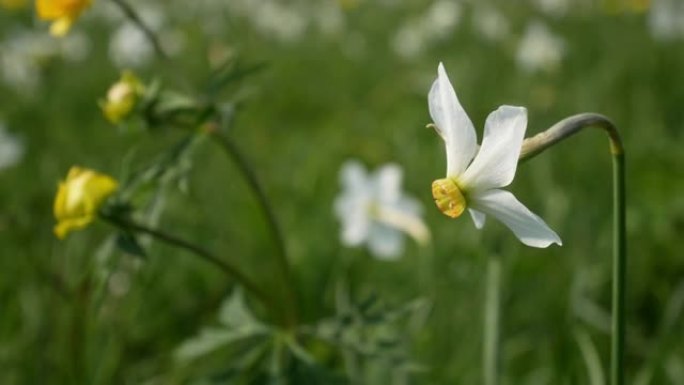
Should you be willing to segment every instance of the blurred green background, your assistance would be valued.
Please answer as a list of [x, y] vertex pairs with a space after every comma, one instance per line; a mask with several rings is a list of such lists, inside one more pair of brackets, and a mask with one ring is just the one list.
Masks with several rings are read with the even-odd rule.
[[[486, 258], [494, 252], [504, 258], [502, 362], [505, 384], [580, 384], [589, 382], [580, 344], [589, 337], [607, 368], [609, 347], [611, 220], [610, 158], [605, 134], [590, 129], [520, 167], [511, 191], [562, 236], [564, 246], [538, 250], [526, 247], [498, 222], [492, 220], [479, 232], [467, 217], [451, 220], [434, 208], [429, 184], [445, 174], [442, 140], [428, 128], [427, 93], [442, 60], [461, 100], [479, 132], [488, 113], [505, 103], [529, 108], [528, 137], [577, 112], [599, 112], [611, 118], [621, 130], [626, 146], [628, 210], [628, 374], [633, 384], [684, 384], [684, 258], [680, 249], [684, 240], [684, 6], [677, 0], [602, 2], [586, 0], [490, 1], [345, 0], [335, 1], [141, 1], [131, 2], [158, 34], [172, 59], [161, 61], [110, 0], [96, 0], [64, 40], [49, 38], [46, 24], [35, 19], [32, 4], [3, 0], [0, 16], [0, 118], [5, 128], [3, 151], [24, 150], [0, 168], [0, 384], [97, 384], [186, 383], [187, 370], [173, 360], [173, 350], [212, 321], [232, 284], [210, 266], [179, 251], [152, 242], [147, 261], [105, 250], [110, 229], [101, 223], [59, 242], [53, 235], [52, 203], [57, 183], [75, 163], [119, 177], [125, 167], [142, 167], [183, 135], [173, 131], [154, 133], [111, 127], [96, 105], [123, 68], [133, 68], [143, 80], [159, 79], [167, 86], [193, 94], [221, 61], [235, 56], [243, 63], [265, 63], [264, 69], [230, 90], [228, 98], [239, 103], [231, 135], [251, 161], [268, 194], [284, 230], [297, 281], [302, 323], [333, 315], [335, 283], [345, 276], [356, 298], [376, 293], [391, 305], [426, 297], [432, 305], [424, 321], [405, 329], [413, 359], [425, 367], [409, 384], [480, 384], [482, 309]], [[261, 212], [238, 172], [216, 146], [202, 141], [194, 153], [186, 190], [168, 189], [158, 226], [206, 246], [238, 265], [270, 290], [279, 291], [271, 240]], [[331, 207], [340, 189], [337, 172], [347, 159], [358, 159], [371, 169], [391, 161], [403, 166], [405, 191], [420, 200], [434, 240], [428, 248], [409, 242], [398, 261], [378, 261], [363, 248], [344, 248], [339, 241], [340, 227]], [[364, 383], [395, 383], [386, 371], [369, 369]]]

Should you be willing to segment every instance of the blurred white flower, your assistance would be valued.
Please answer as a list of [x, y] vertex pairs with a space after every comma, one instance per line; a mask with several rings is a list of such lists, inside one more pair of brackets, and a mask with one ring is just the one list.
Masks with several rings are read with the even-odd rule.
[[292, 42], [302, 37], [306, 31], [311, 17], [309, 12], [311, 9], [309, 6], [299, 5], [295, 2], [289, 2], [273, 0], [261, 0], [257, 1], [249, 0], [236, 0], [229, 2], [230, 10], [233, 14], [243, 17], [249, 21], [259, 33], [267, 37], [285, 42]]
[[648, 17], [648, 21], [651, 33], [655, 39], [664, 41], [684, 37], [684, 2], [680, 0], [653, 0]]
[[366, 243], [372, 254], [380, 259], [395, 259], [402, 253], [404, 245], [404, 232], [420, 243], [428, 242], [430, 238], [429, 230], [421, 219], [422, 207], [416, 200], [407, 196], [401, 191], [402, 171], [397, 164], [386, 164], [372, 174], [368, 174], [360, 162], [352, 160], [345, 162], [341, 169], [340, 177], [343, 190], [334, 202], [334, 210], [342, 225], [341, 234], [341, 242], [347, 246], [356, 246]]
[[274, 1], [260, 1], [258, 7], [252, 17], [252, 21], [256, 28], [263, 34], [285, 42], [291, 42], [303, 36], [307, 26], [307, 19], [300, 10], [294, 8]]
[[553, 70], [558, 67], [565, 53], [565, 43], [561, 38], [553, 34], [545, 25], [540, 22], [532, 22], [528, 26], [524, 35], [519, 45], [516, 59], [520, 68], [527, 72], [535, 72], [541, 70]]
[[391, 44], [396, 54], [406, 59], [416, 58], [424, 51], [426, 43], [426, 37], [421, 24], [414, 21], [412, 21], [405, 24], [399, 28], [393, 38]]
[[30, 94], [36, 90], [40, 84], [41, 80], [41, 69], [43, 65], [51, 59], [57, 57], [60, 52], [59, 48], [60, 44], [53, 38], [45, 33], [32, 31], [19, 31], [9, 35], [0, 45], [0, 70], [3, 80], [14, 89], [24, 94]]
[[23, 157], [25, 151], [23, 142], [16, 136], [7, 131], [5, 125], [0, 121], [0, 171], [13, 166], [20, 162]]
[[340, 34], [345, 29], [345, 16], [342, 8], [338, 3], [331, 1], [325, 1], [314, 8], [313, 20], [314, 22], [322, 33], [328, 36], [332, 36]]
[[[112, 35], [109, 44], [109, 55], [112, 61], [120, 68], [137, 68], [145, 66], [153, 59], [155, 54], [153, 45], [137, 25], [127, 20], [122, 20], [122, 22]], [[145, 24], [160, 37], [161, 43], [165, 43], [163, 39], [166, 35], [162, 31], [163, 27], [166, 22], [165, 16], [163, 10], [149, 4], [138, 8], [137, 12]]]
[[548, 227], [544, 221], [519, 202], [511, 192], [500, 189], [509, 185], [514, 178], [527, 123], [527, 111], [524, 107], [502, 106], [488, 116], [481, 145], [478, 150], [477, 136], [472, 123], [461, 105], [451, 84], [442, 63], [438, 66], [438, 76], [431, 88], [428, 98], [430, 114], [435, 124], [436, 130], [445, 142], [447, 159], [447, 173], [446, 178], [433, 181], [432, 190], [436, 205], [446, 215], [453, 218], [458, 217], [468, 208], [477, 229], [484, 227], [485, 215], [493, 216], [509, 227], [522, 243], [534, 247], [546, 247], [553, 243], [561, 245], [561, 240], [555, 232]]
[[429, 36], [436, 39], [443, 38], [449, 36], [458, 25], [461, 19], [461, 15], [462, 11], [459, 3], [452, 0], [439, 0], [432, 3], [432, 5], [427, 9], [422, 22]]
[[535, 2], [541, 11], [551, 16], [556, 17], [560, 17], [566, 14], [568, 10], [569, 6], [569, 0], [536, 0]]
[[510, 29], [509, 22], [503, 14], [496, 8], [490, 5], [479, 5], [473, 9], [473, 26], [477, 32], [479, 34], [486, 39], [492, 41], [498, 41], [509, 35]]
[[112, 35], [109, 46], [109, 54], [112, 61], [120, 68], [141, 67], [146, 65], [153, 59], [154, 53], [154, 48], [145, 35], [137, 26], [130, 22], [125, 22]]
[[432, 44], [451, 35], [460, 22], [462, 10], [460, 5], [456, 2], [448, 0], [439, 0], [432, 3], [425, 13], [415, 18], [410, 19], [398, 29], [391, 41], [391, 45], [396, 53], [400, 56], [406, 59], [411, 59], [419, 56]]

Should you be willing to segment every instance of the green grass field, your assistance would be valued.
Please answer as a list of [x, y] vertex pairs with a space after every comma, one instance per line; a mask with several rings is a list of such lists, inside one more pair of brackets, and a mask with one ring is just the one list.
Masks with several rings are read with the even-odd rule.
[[[503, 261], [501, 292], [501, 384], [607, 384], [610, 348], [611, 262], [611, 159], [605, 134], [591, 128], [520, 166], [510, 190], [562, 237], [564, 245], [540, 249], [525, 246], [504, 226], [492, 219], [479, 231], [467, 215], [450, 220], [434, 206], [430, 185], [445, 174], [444, 143], [432, 129], [426, 96], [442, 62], [481, 139], [486, 116], [503, 103], [528, 108], [527, 137], [581, 111], [602, 113], [614, 121], [623, 136], [626, 157], [628, 265], [626, 371], [629, 385], [684, 384], [684, 107], [684, 9], [677, 0], [618, 6], [596, 1], [332, 1], [129, 1], [156, 34], [169, 58], [160, 58], [112, 0], [95, 0], [63, 39], [52, 38], [30, 3], [13, 10], [7, 0], [0, 7], [0, 119], [8, 136], [19, 139], [24, 155], [4, 163], [11, 149], [0, 139], [0, 226], [0, 384], [336, 384], [395, 384], [482, 384], [482, 342], [487, 258], [496, 255]], [[115, 248], [113, 228], [100, 220], [60, 241], [53, 234], [53, 202], [57, 186], [72, 165], [84, 166], [123, 179], [133, 171], [146, 169], [189, 133], [163, 124], [150, 131], [137, 121], [117, 127], [104, 120], [98, 104], [123, 69], [132, 69], [147, 85], [156, 80], [165, 87], [199, 99], [211, 75], [223, 62], [258, 70], [233, 80], [219, 94], [232, 119], [227, 134], [247, 158], [276, 215], [291, 263], [299, 324], [314, 327], [351, 307], [398, 308], [413, 302], [414, 310], [390, 322], [345, 329], [356, 343], [373, 345], [373, 353], [302, 338], [301, 345], [331, 379], [292, 369], [296, 356], [254, 358], [263, 370], [239, 366], [252, 352], [249, 338], [193, 359], [178, 359], [178, 347], [208, 327], [217, 327], [220, 305], [234, 291], [236, 282], [188, 252], [140, 236], [145, 258]], [[285, 308], [287, 293], [268, 222], [239, 169], [210, 138], [199, 135], [187, 155], [152, 186], [135, 195], [136, 213], [155, 227], [197, 243], [239, 268]], [[356, 159], [370, 170], [392, 162], [403, 169], [403, 190], [420, 202], [432, 239], [426, 246], [407, 238], [397, 260], [376, 259], [365, 246], [347, 247], [340, 242], [340, 225], [332, 206], [341, 189], [339, 171], [348, 159]], [[277, 323], [277, 317], [247, 294], [249, 306], [262, 323]]]

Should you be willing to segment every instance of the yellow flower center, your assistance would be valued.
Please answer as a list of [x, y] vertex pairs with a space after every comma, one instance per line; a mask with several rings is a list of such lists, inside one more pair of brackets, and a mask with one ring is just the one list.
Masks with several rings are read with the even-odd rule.
[[436, 204], [440, 211], [451, 218], [455, 218], [461, 215], [464, 211], [466, 207], [466, 198], [456, 182], [453, 178], [446, 178], [435, 180], [432, 185], [432, 193]]

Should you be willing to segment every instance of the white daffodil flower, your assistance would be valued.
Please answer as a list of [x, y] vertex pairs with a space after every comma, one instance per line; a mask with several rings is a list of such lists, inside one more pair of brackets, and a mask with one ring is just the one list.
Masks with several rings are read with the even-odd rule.
[[345, 246], [356, 246], [366, 243], [372, 254], [380, 259], [395, 259], [401, 254], [404, 244], [404, 232], [420, 243], [427, 243], [430, 238], [429, 230], [420, 217], [422, 210], [418, 201], [403, 194], [401, 190], [402, 178], [402, 169], [396, 164], [386, 164], [370, 175], [359, 161], [346, 161], [340, 172], [340, 179], [343, 189], [334, 202], [334, 212], [342, 224], [341, 241]]
[[488, 116], [485, 125], [484, 135], [481, 146], [478, 151], [476, 132], [470, 119], [460, 104], [443, 66], [440, 62], [438, 69], [438, 76], [433, 84], [428, 97], [430, 114], [435, 124], [436, 130], [445, 141], [447, 160], [447, 177], [433, 182], [432, 191], [436, 204], [443, 213], [452, 218], [459, 217], [467, 207], [478, 230], [483, 227], [486, 215], [494, 216], [512, 230], [522, 243], [534, 247], [546, 247], [553, 243], [561, 245], [561, 239], [542, 219], [533, 213], [517, 200], [513, 194], [500, 188], [507, 186], [513, 181], [527, 124], [527, 111], [524, 107], [502, 106]]

